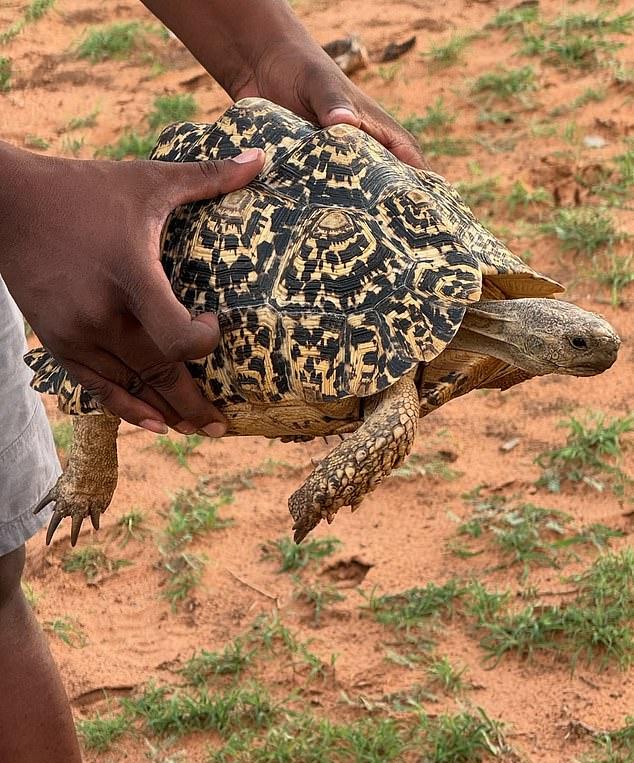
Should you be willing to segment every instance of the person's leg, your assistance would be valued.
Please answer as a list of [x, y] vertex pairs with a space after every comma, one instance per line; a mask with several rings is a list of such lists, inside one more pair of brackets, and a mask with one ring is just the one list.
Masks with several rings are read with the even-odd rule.
[[0, 760], [15, 763], [82, 763], [68, 700], [44, 636], [22, 592], [20, 583], [26, 551], [23, 546], [0, 558]]

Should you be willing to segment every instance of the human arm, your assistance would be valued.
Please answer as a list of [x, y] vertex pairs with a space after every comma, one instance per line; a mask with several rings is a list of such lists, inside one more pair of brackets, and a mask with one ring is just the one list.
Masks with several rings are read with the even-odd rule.
[[362, 128], [404, 161], [420, 168], [427, 166], [417, 141], [390, 117], [380, 106], [355, 86], [311, 37], [285, 0], [183, 0], [175, 4], [172, 0], [143, 0], [144, 4], [173, 31], [234, 100], [250, 96], [264, 97], [324, 126], [344, 122]]

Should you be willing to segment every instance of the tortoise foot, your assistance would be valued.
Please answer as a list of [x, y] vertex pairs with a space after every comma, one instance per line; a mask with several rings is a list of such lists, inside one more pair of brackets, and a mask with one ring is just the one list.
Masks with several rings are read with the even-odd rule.
[[100, 518], [101, 514], [106, 510], [110, 500], [110, 495], [103, 501], [99, 495], [86, 495], [78, 492], [72, 480], [64, 474], [58, 480], [56, 484], [34, 509], [34, 514], [39, 514], [50, 502], [55, 502], [55, 507], [48, 527], [45, 544], [49, 545], [57, 528], [65, 517], [71, 517], [71, 545], [75, 546], [82, 526], [83, 520], [90, 517], [93, 527], [99, 530]]

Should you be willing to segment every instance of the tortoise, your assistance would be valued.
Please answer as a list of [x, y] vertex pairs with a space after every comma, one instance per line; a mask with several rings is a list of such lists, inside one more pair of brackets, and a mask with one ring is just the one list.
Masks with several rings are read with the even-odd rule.
[[[339, 434], [343, 438], [289, 499], [295, 542], [300, 542], [324, 518], [330, 523], [341, 506], [353, 509], [409, 454], [420, 419], [452, 399], [478, 388], [506, 389], [533, 376], [554, 373], [590, 376], [608, 369], [616, 359], [620, 340], [604, 318], [552, 297], [564, 287], [529, 267], [480, 224], [455, 190], [440, 175], [406, 166], [366, 133], [347, 124], [320, 128], [265, 99], [251, 98], [238, 101], [213, 124], [182, 123], [169, 126], [161, 134], [150, 158], [166, 162], [232, 158], [247, 147], [261, 147], [267, 156], [262, 172], [248, 186], [217, 199], [184, 205], [173, 212], [162, 231], [162, 265], [177, 297], [193, 314], [216, 312], [222, 339], [213, 354], [187, 365], [202, 392], [222, 410], [228, 421], [227, 435], [255, 435], [299, 441]], [[35, 390], [57, 395], [60, 409], [73, 416], [74, 438], [66, 471], [35, 511], [55, 501], [47, 543], [64, 516], [72, 517], [71, 542], [75, 545], [83, 519], [89, 516], [96, 529], [117, 485], [117, 429], [120, 421], [80, 388], [44, 347], [27, 353]]]

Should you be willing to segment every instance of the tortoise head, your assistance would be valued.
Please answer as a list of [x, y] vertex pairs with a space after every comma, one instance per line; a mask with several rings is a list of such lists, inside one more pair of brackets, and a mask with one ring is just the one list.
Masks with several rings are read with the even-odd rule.
[[533, 375], [553, 373], [581, 376], [591, 376], [601, 373], [611, 367], [616, 360], [621, 341], [611, 325], [602, 317], [569, 303], [549, 298], [529, 298], [480, 302], [472, 308], [468, 308], [459, 335], [459, 342], [463, 348], [497, 357]]

